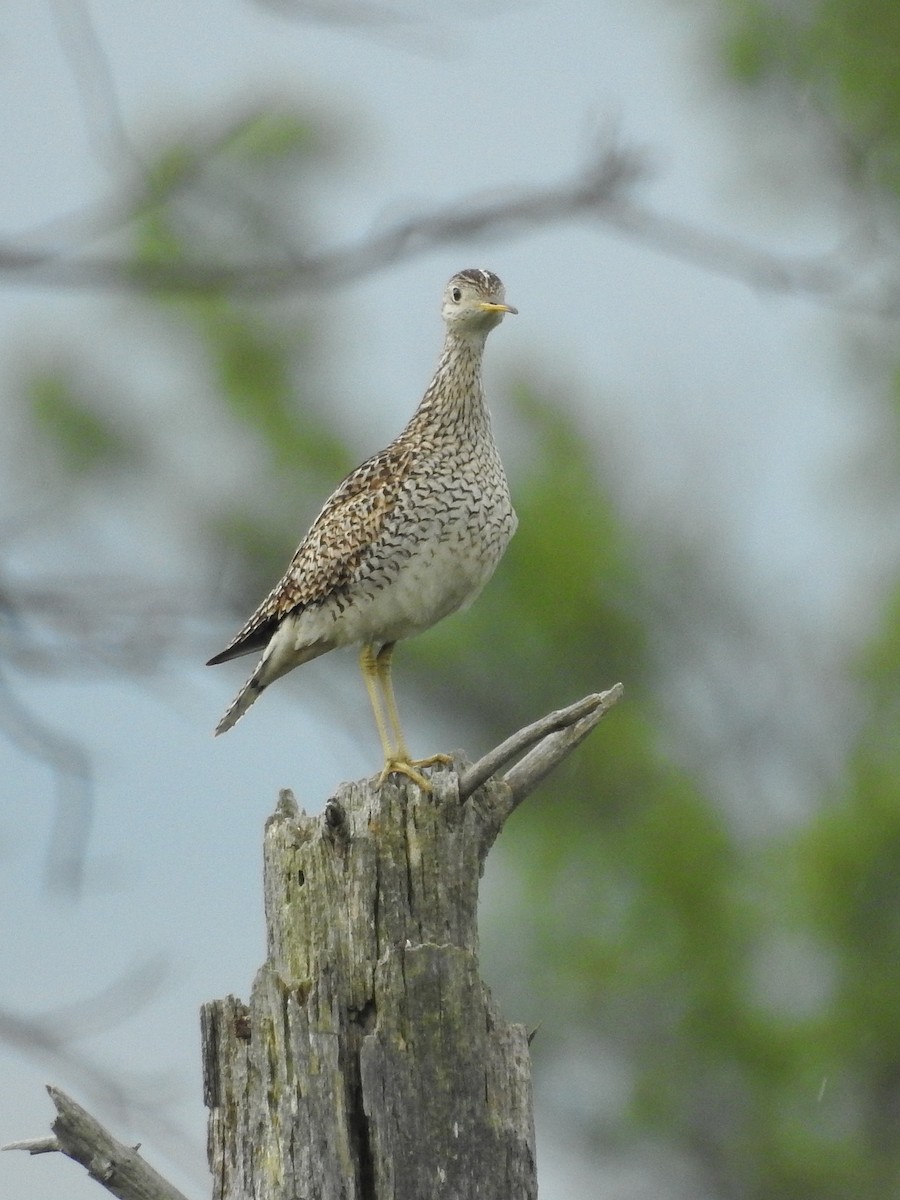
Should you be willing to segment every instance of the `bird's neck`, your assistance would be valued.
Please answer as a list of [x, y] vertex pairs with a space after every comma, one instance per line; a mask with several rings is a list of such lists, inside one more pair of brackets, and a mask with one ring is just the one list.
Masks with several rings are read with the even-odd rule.
[[460, 337], [448, 333], [434, 376], [425, 393], [411, 424], [422, 421], [430, 424], [445, 425], [458, 429], [460, 424], [479, 428], [489, 423], [483, 390], [481, 368], [485, 337]]

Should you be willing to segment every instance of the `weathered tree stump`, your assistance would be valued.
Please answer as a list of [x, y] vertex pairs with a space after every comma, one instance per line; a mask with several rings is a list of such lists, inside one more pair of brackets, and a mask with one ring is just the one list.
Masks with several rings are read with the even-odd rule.
[[[502, 1020], [478, 974], [477, 895], [486, 855], [515, 806], [589, 733], [623, 693], [620, 685], [555, 712], [516, 733], [474, 765], [457, 756], [450, 768], [434, 771], [430, 794], [404, 779], [344, 785], [317, 817], [302, 813], [287, 790], [265, 828], [264, 863], [268, 951], [246, 1006], [231, 996], [202, 1009], [204, 1091], [209, 1114], [208, 1152], [215, 1200], [523, 1200], [537, 1196], [529, 1058], [526, 1030]], [[58, 1113], [53, 1137], [14, 1143], [10, 1148], [38, 1154], [59, 1150], [75, 1159], [121, 1200], [183, 1200], [182, 1195], [61, 1091], [49, 1089]]]
[[431, 795], [406, 781], [346, 785], [315, 818], [298, 813], [292, 794], [285, 792], [266, 829], [264, 859], [268, 954], [246, 1006], [230, 997], [203, 1007], [205, 1099], [210, 1110], [209, 1153], [215, 1200], [309, 1198], [356, 1200], [433, 1197], [531, 1197], [536, 1195], [529, 1053], [525, 1029], [502, 1021], [478, 974], [477, 889], [485, 859], [509, 808], [508, 785], [494, 781], [463, 803], [456, 771], [435, 772]]
[[[475, 766], [461, 760], [433, 774], [430, 794], [403, 779], [345, 785], [315, 818], [299, 812], [292, 794], [284, 791], [265, 832], [264, 865], [268, 955], [254, 983], [249, 1006], [230, 997], [203, 1007], [205, 1099], [210, 1112], [208, 1150], [216, 1200], [422, 1200], [437, 1196], [451, 1200], [526, 1200], [537, 1195], [529, 1051], [525, 1029], [503, 1021], [478, 973], [477, 890], [488, 852], [509, 814], [540, 778], [596, 724], [622, 691], [615, 689], [556, 713], [515, 736]], [[486, 777], [528, 747], [534, 747], [505, 779]]]

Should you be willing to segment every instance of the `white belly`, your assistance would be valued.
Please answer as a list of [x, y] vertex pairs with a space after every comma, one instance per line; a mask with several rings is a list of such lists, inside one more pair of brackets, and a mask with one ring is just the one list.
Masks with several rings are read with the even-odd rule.
[[353, 601], [335, 600], [320, 608], [306, 610], [294, 618], [294, 644], [297, 650], [314, 642], [324, 642], [333, 647], [366, 643], [386, 644], [421, 633], [448, 615], [471, 604], [491, 577], [511, 535], [511, 531], [503, 541], [484, 546], [476, 553], [467, 537], [452, 537], [419, 546], [388, 580], [373, 581], [371, 586], [356, 590]]

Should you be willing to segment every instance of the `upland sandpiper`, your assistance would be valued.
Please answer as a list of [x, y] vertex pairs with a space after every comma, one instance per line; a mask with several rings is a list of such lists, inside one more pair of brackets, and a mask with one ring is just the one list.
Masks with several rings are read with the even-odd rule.
[[515, 530], [517, 521], [485, 404], [481, 368], [486, 336], [508, 314], [518, 311], [505, 302], [504, 286], [496, 275], [483, 269], [466, 269], [453, 276], [444, 290], [442, 313], [447, 332], [437, 369], [415, 414], [397, 438], [347, 476], [324, 505], [283, 576], [231, 643], [207, 664], [213, 665], [262, 649], [262, 659], [217, 726], [216, 735], [231, 728], [268, 685], [292, 669], [340, 646], [361, 645], [360, 664], [384, 752], [382, 779], [399, 771], [427, 788], [427, 780], [417, 768], [448, 759], [443, 755], [412, 761], [401, 727], [391, 681], [391, 658], [396, 642], [423, 632], [444, 617], [471, 604], [492, 575]]

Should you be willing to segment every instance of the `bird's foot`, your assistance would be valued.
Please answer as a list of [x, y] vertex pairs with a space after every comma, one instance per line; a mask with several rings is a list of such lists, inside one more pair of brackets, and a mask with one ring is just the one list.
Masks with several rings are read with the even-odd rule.
[[423, 767], [432, 766], [437, 764], [446, 765], [452, 765], [453, 759], [451, 755], [444, 753], [438, 753], [421, 759], [411, 760], [412, 767]]
[[425, 792], [431, 792], [432, 786], [427, 777], [417, 770], [416, 766], [422, 764], [414, 764], [411, 760], [395, 759], [390, 759], [386, 761], [378, 780], [378, 787], [382, 786], [391, 774], [403, 774]]
[[432, 785], [429, 779], [417, 768], [433, 766], [437, 764], [448, 765], [452, 763], [452, 758], [449, 754], [439, 753], [422, 759], [415, 760], [396, 758], [391, 758], [386, 761], [378, 782], [380, 787], [391, 774], [403, 774], [423, 790], [431, 793]]

